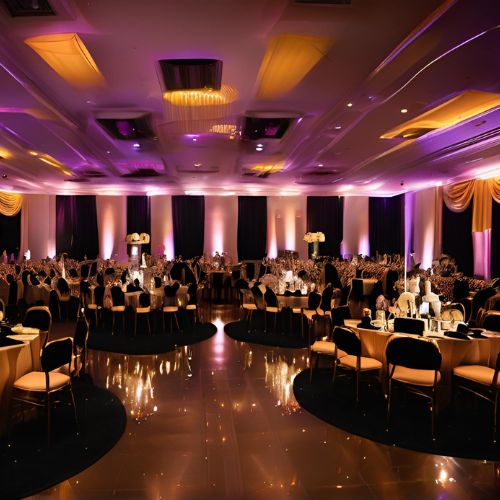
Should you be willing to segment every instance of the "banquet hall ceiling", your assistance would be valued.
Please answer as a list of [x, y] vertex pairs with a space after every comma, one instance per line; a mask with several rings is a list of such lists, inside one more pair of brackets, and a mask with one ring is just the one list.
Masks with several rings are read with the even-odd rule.
[[[396, 0], [307, 1], [303, 0], [144, 0], [47, 0], [55, 15], [13, 17], [6, 4], [19, 4], [41, 13], [48, 2], [40, 0], [0, 1], [0, 189], [34, 193], [157, 194], [319, 194], [390, 195], [476, 176], [500, 175], [500, 3], [496, 0], [422, 0], [411, 2]], [[200, 90], [184, 94], [167, 91], [159, 61], [172, 59], [213, 59], [222, 61], [222, 90]], [[423, 127], [388, 138], [380, 137], [467, 91], [478, 91], [455, 100], [454, 119], [434, 126], [422, 118]], [[86, 52], [84, 62], [73, 59], [60, 70], [42, 58], [40, 46], [56, 47], [47, 35], [68, 39]], [[105, 127], [102, 118], [121, 120], [119, 127], [129, 126], [125, 119], [140, 117], [147, 133], [115, 138]], [[284, 132], [281, 137], [271, 137], [282, 124]], [[89, 77], [82, 71], [84, 66], [95, 72]], [[63, 60], [57, 45], [55, 59]]]

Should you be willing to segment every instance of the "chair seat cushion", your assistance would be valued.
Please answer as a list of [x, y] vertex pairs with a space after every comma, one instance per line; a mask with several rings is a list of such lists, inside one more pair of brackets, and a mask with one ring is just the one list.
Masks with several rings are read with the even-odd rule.
[[149, 313], [151, 311], [151, 307], [149, 306], [145, 307], [137, 307], [136, 309], [136, 313], [141, 314]]
[[95, 304], [89, 304], [88, 303], [87, 308], [93, 310], [99, 309], [102, 307]]
[[243, 309], [250, 310], [257, 310], [257, 308], [256, 304], [250, 303], [246, 303], [242, 305]]
[[318, 353], [325, 354], [329, 354], [334, 355], [335, 351], [335, 345], [333, 342], [329, 341], [316, 340], [311, 346], [311, 351]]
[[[46, 381], [44, 372], [29, 372], [14, 382], [13, 386], [18, 389], [29, 391], [46, 391]], [[49, 390], [55, 390], [60, 388], [69, 383], [70, 380], [69, 375], [54, 371], [49, 373]]]
[[164, 307], [163, 308], [163, 312], [171, 313], [179, 311], [177, 306], [166, 306]]
[[[382, 368], [382, 363], [374, 358], [365, 357], [361, 356], [360, 359], [360, 371], [378, 370]], [[353, 369], [357, 369], [357, 357], [353, 355], [348, 355], [343, 357], [340, 361], [341, 366]]]
[[[454, 375], [477, 383], [489, 386], [492, 384], [494, 374], [495, 370], [486, 366], [478, 365], [465, 365], [461, 366], [455, 367], [453, 371]], [[500, 376], [497, 381], [497, 387], [500, 387]]]
[[125, 310], [125, 306], [123, 305], [119, 305], [117, 306], [113, 306], [111, 307], [111, 311], [116, 312], [124, 312]]
[[[434, 370], [430, 370], [414, 369], [408, 368], [401, 366], [396, 366], [395, 371], [394, 369], [393, 379], [402, 382], [409, 384], [421, 386], [425, 386], [432, 387], [434, 384]], [[439, 382], [441, 378], [440, 372], [437, 372], [437, 382]]]
[[196, 304], [188, 304], [185, 309], [188, 310], [196, 310], [197, 308]]
[[273, 313], [277, 313], [279, 312], [279, 308], [277, 307], [268, 306], [267, 308], [266, 306], [266, 312]]

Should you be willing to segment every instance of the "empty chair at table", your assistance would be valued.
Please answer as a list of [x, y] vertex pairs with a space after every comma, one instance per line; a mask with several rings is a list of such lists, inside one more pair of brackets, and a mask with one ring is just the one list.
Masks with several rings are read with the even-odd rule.
[[357, 334], [352, 330], [344, 326], [336, 326], [333, 331], [332, 339], [336, 347], [333, 381], [335, 383], [337, 368], [339, 366], [343, 369], [355, 372], [355, 400], [357, 405], [359, 401], [360, 385], [361, 374], [377, 372], [377, 376], [382, 368], [382, 364], [378, 359], [362, 356], [362, 350], [361, 341]]
[[143, 292], [139, 295], [138, 302], [138, 306], [134, 310], [135, 314], [134, 319], [134, 335], [138, 334], [137, 333], [137, 326], [139, 318], [145, 318], [148, 329], [149, 334], [151, 335], [150, 313], [151, 313], [151, 302], [150, 293]]
[[336, 347], [332, 339], [332, 335], [333, 331], [329, 317], [325, 315], [319, 315], [315, 314], [313, 317], [312, 326], [309, 327], [309, 359], [310, 381], [312, 381], [314, 369], [317, 369], [320, 357], [324, 357], [329, 358], [332, 362], [332, 375], [337, 353]]
[[437, 395], [438, 385], [441, 379], [440, 371], [442, 358], [438, 344], [432, 340], [421, 338], [416, 338], [394, 335], [387, 344], [385, 353], [388, 367], [388, 393], [387, 422], [389, 426], [392, 408], [393, 388], [398, 387], [403, 388], [428, 400], [430, 405], [432, 424], [432, 438], [435, 439], [435, 416], [437, 412]]
[[57, 302], [59, 317], [62, 321], [62, 311], [64, 311], [66, 319], [69, 319], [69, 315], [71, 295], [69, 286], [67, 282], [64, 278], [60, 277], [57, 281], [56, 288], [56, 294]]
[[120, 314], [122, 318], [122, 332], [125, 333], [125, 312], [126, 308], [125, 303], [125, 295], [120, 286], [112, 286], [110, 291], [112, 300], [112, 305], [111, 309], [112, 315], [112, 332], [114, 335], [115, 329], [116, 319], [116, 315]]
[[279, 305], [277, 297], [275, 293], [271, 288], [266, 286], [264, 296], [265, 309], [264, 318], [265, 316], [264, 330], [266, 333], [267, 329], [267, 318], [268, 314], [272, 315], [274, 319], [274, 324], [273, 331], [276, 332], [277, 321], [278, 315], [280, 311]]
[[484, 329], [496, 332], [500, 332], [500, 311], [496, 311], [489, 310], [483, 317], [482, 322], [482, 326]]
[[52, 316], [50, 310], [47, 306], [34, 306], [29, 308], [26, 312], [22, 323], [24, 327], [35, 328], [40, 331], [41, 346], [45, 345], [50, 339], [52, 323]]
[[396, 317], [394, 320], [394, 332], [411, 334], [418, 335], [423, 335], [425, 324], [423, 320], [415, 318]]
[[338, 326], [345, 326], [345, 320], [352, 318], [349, 306], [345, 305], [343, 306], [335, 307], [331, 309], [330, 314], [331, 321], [333, 327]]
[[101, 317], [102, 311], [104, 304], [105, 287], [100, 285], [99, 285], [94, 288], [93, 295], [93, 302], [87, 304], [87, 308], [89, 311], [93, 311], [95, 319], [95, 325], [97, 328], [100, 324], [102, 318]]
[[75, 424], [78, 425], [78, 421], [75, 401], [72, 388], [71, 378], [69, 375], [58, 370], [65, 365], [67, 366], [67, 373], [71, 373], [71, 365], [73, 349], [73, 343], [71, 338], [67, 337], [62, 339], [52, 341], [47, 343], [41, 350], [40, 359], [41, 371], [34, 371], [27, 373], [15, 381], [13, 385], [13, 390], [12, 399], [33, 405], [45, 407], [47, 418], [47, 438], [49, 445], [51, 440], [51, 415], [52, 405], [56, 402], [54, 398], [54, 394], [67, 388], [74, 411]]
[[495, 368], [481, 365], [466, 365], [458, 366], [453, 369], [453, 377], [454, 391], [460, 390], [469, 392], [480, 398], [490, 402], [493, 406], [493, 441], [496, 442], [497, 426], [498, 408], [500, 401], [499, 395], [500, 387], [500, 381], [499, 377], [500, 367], [500, 351], [496, 356]]
[[330, 311], [332, 307], [331, 304], [333, 296], [334, 291], [332, 286], [329, 282], [328, 284], [324, 289], [322, 293], [320, 306], [319, 306], [322, 311], [327, 312], [325, 311]]
[[179, 308], [177, 304], [176, 296], [180, 286], [178, 282], [173, 283], [175, 284], [164, 286], [164, 293], [165, 296], [164, 301], [164, 305], [162, 309], [163, 327], [164, 332], [165, 330], [165, 315], [169, 315], [170, 325], [170, 334], [173, 330], [173, 320], [174, 318], [176, 323], [178, 331], [180, 328], [179, 323], [177, 315]]

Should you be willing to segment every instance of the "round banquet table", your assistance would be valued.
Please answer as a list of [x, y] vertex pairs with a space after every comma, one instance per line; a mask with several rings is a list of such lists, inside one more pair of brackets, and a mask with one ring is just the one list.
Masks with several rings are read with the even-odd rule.
[[10, 404], [10, 397], [12, 388], [14, 381], [30, 371], [38, 370], [40, 366], [40, 336], [37, 334], [25, 334], [11, 336], [11, 338], [18, 340], [23, 341], [23, 344], [4, 347], [0, 347], [0, 435], [4, 430], [7, 422]]
[[[424, 337], [431, 338], [437, 342], [442, 356], [441, 373], [441, 380], [439, 392], [439, 398], [442, 403], [450, 400], [453, 370], [456, 366], [465, 365], [482, 365], [494, 367], [497, 355], [500, 350], [500, 333], [484, 331], [485, 338], [472, 338], [468, 341], [441, 336], [435, 332], [425, 331]], [[345, 320], [345, 324], [358, 332], [361, 342], [363, 356], [374, 358], [383, 363], [382, 377], [384, 382], [387, 378], [387, 365], [385, 355], [385, 349], [390, 338], [393, 334], [414, 336], [397, 332], [392, 333], [360, 328], [356, 326], [360, 320]]]

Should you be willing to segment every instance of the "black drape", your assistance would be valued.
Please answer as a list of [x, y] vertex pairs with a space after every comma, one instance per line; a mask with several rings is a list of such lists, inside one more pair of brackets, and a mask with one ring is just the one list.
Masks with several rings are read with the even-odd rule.
[[381, 254], [404, 254], [404, 194], [392, 197], [369, 197], [369, 233], [370, 255], [375, 256], [377, 251]]
[[[145, 233], [149, 234], [151, 237], [151, 220], [150, 197], [146, 196], [127, 196], [127, 234], [138, 233], [138, 234]], [[151, 243], [142, 245], [142, 252], [149, 254], [151, 254]]]
[[56, 198], [56, 254], [66, 252], [72, 258], [80, 260], [86, 258], [93, 259], [97, 257], [99, 253], [99, 241], [97, 220], [96, 197], [91, 195], [87, 196], [68, 196], [58, 195]]
[[9, 257], [13, 252], [16, 259], [17, 259], [19, 252], [21, 232], [21, 211], [19, 211], [17, 215], [11, 216], [0, 215], [0, 253], [6, 250]]
[[[335, 196], [307, 196], [307, 232], [323, 232], [325, 235], [325, 242], [319, 244], [319, 255], [340, 256], [340, 246], [343, 236], [343, 217], [344, 201], [343, 197]], [[312, 244], [309, 251], [312, 252]]]
[[456, 260], [458, 267], [458, 271], [462, 272], [467, 276], [473, 276], [473, 251], [472, 228], [472, 217], [473, 203], [471, 202], [466, 210], [462, 212], [454, 212], [448, 209], [443, 201], [442, 212], [442, 249], [443, 253], [448, 254]]
[[205, 209], [204, 196], [188, 196], [180, 195], [178, 196], [172, 196], [172, 209], [175, 255], [188, 259], [203, 255], [204, 241], [204, 229]]
[[267, 198], [263, 196], [238, 196], [238, 219], [237, 242], [238, 260], [260, 260], [266, 255], [267, 239]]
[[493, 199], [492, 208], [492, 223], [491, 246], [491, 277], [493, 278], [500, 277], [500, 203], [496, 203]]

